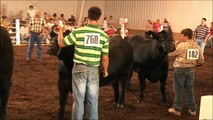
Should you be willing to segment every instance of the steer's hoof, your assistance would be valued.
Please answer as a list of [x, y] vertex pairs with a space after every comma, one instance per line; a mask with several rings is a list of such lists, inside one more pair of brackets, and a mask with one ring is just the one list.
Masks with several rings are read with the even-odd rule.
[[164, 101], [162, 101], [162, 104], [166, 106], [169, 106], [169, 103]]
[[118, 108], [123, 108], [125, 106], [121, 104], [122, 105], [118, 104], [117, 105]]
[[142, 100], [138, 100], [137, 103], [141, 103], [145, 101]]

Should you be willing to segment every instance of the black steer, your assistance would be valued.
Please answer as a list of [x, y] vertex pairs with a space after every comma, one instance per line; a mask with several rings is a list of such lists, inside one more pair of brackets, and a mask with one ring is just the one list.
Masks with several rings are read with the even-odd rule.
[[2, 27], [0, 27], [1, 31], [0, 36], [1, 34], [0, 45], [0, 120], [5, 120], [6, 118], [6, 111], [7, 103], [9, 96], [10, 89], [11, 85], [11, 79], [13, 68], [13, 61], [14, 63], [13, 54], [13, 48], [9, 34], [6, 29], [5, 29]]
[[165, 86], [167, 78], [168, 72], [168, 57], [167, 53], [175, 50], [175, 47], [173, 43], [172, 31], [171, 30], [167, 31], [169, 32], [163, 31], [159, 33], [155, 33], [150, 31], [148, 32], [144, 35], [136, 35], [132, 37], [129, 41], [133, 49], [133, 54], [134, 62], [133, 66], [134, 70], [138, 73], [138, 75], [140, 82], [140, 93], [138, 102], [142, 102], [144, 99], [144, 95], [143, 93], [145, 89], [145, 79], [147, 79], [151, 82], [155, 83], [159, 81], [160, 81], [160, 88], [162, 96], [162, 100], [164, 104], [167, 104], [167, 100], [165, 91]]
[[[120, 36], [116, 36], [116, 37], [111, 38], [109, 44], [110, 45], [109, 52], [109, 66], [108, 70], [109, 76], [105, 79], [101, 73], [101, 66], [100, 69], [100, 86], [103, 86], [111, 83], [113, 84], [114, 92], [114, 101], [117, 105], [118, 107], [122, 107], [124, 103], [124, 102], [126, 83], [129, 83], [131, 73], [132, 61], [132, 56], [133, 52], [131, 47], [127, 40], [123, 40]], [[72, 92], [72, 87], [71, 83], [72, 77], [71, 71], [73, 67], [73, 64], [74, 46], [64, 47], [59, 49], [59, 47], [57, 44], [57, 34], [56, 36], [52, 36], [55, 42], [48, 48], [47, 52], [50, 53], [57, 54], [52, 52], [53, 51], [59, 51], [60, 52], [56, 55], [59, 59], [58, 71], [59, 77], [58, 84], [60, 99], [59, 119], [63, 119], [65, 106], [69, 91], [70, 92]], [[120, 94], [119, 90], [119, 80], [121, 83], [121, 87], [122, 89]]]

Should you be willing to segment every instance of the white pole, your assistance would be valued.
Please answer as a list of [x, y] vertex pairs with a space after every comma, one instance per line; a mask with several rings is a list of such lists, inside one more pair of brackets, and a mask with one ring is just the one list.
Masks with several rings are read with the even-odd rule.
[[16, 45], [20, 45], [20, 20], [18, 19], [15, 20], [16, 26]]
[[81, 22], [83, 10], [85, 0], [83, 0], [81, 6], [80, 16], [79, 19], [79, 24], [80, 26]]

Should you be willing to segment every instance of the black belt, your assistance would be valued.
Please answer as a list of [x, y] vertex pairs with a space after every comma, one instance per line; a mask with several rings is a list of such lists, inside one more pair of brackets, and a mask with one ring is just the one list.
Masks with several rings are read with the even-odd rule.
[[31, 32], [36, 34], [40, 34], [42, 32], [37, 32], [31, 31]]
[[80, 63], [74, 63], [77, 65], [84, 65], [86, 64]]

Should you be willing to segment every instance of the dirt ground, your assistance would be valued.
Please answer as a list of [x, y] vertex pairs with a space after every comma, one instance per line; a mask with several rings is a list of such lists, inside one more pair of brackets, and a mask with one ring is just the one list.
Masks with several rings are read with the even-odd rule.
[[[27, 45], [20, 46], [14, 46], [14, 53], [15, 59], [14, 70], [12, 80], [12, 87], [10, 93], [9, 101], [7, 111], [7, 120], [56, 120], [59, 106], [59, 98], [57, 86], [57, 65], [58, 61], [56, 57], [46, 54], [46, 50], [47, 46], [43, 45], [43, 61], [39, 62], [36, 60], [37, 56], [37, 50], [36, 46], [34, 47], [33, 60], [30, 62], [25, 62], [25, 60]], [[201, 67], [196, 68], [195, 77], [195, 94], [197, 106], [197, 116], [190, 116], [187, 112], [185, 104], [182, 112], [182, 116], [180, 117], [175, 116], [167, 112], [168, 108], [171, 107], [173, 100], [174, 96], [173, 91], [173, 73], [172, 60], [170, 60], [170, 68], [166, 87], [168, 99], [170, 106], [164, 106], [161, 102], [161, 95], [159, 89], [159, 83], [154, 84], [147, 81], [147, 87], [145, 93], [145, 101], [139, 104], [136, 102], [138, 97], [139, 91], [139, 84], [136, 74], [134, 74], [131, 83], [131, 91], [126, 94], [126, 103], [124, 108], [118, 108], [113, 104], [113, 91], [111, 86], [105, 86], [100, 89], [99, 106], [99, 116], [100, 120], [120, 120], [118, 119], [127, 120], [197, 120], [199, 117], [200, 100], [201, 96], [206, 95], [213, 95], [213, 77], [212, 73], [213, 69], [213, 56], [212, 49], [206, 47], [205, 56], [205, 65]], [[72, 96], [70, 93], [66, 108], [65, 117], [67, 120], [71, 120], [72, 103], [73, 101]]]

